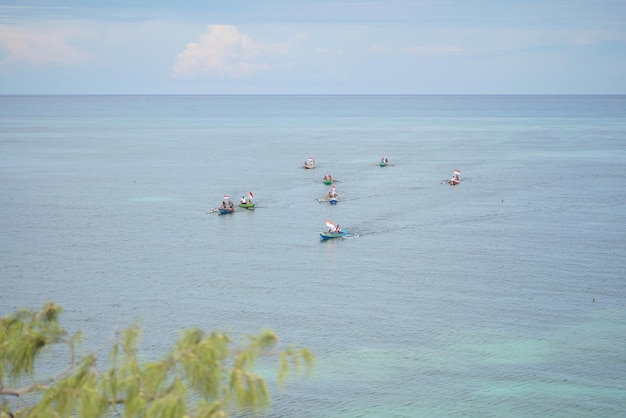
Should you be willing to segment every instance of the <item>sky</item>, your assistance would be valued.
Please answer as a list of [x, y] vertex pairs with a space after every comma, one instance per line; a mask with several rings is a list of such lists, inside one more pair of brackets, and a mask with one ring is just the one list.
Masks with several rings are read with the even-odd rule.
[[199, 0], [0, 0], [0, 94], [477, 94], [626, 94], [626, 0]]

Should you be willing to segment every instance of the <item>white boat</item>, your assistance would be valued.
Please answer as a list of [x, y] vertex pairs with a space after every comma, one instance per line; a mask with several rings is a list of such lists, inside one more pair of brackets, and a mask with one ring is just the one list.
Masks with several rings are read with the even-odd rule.
[[310, 157], [304, 162], [303, 167], [303, 168], [308, 169], [313, 169], [316, 167], [316, 163], [314, 159]]
[[446, 182], [450, 184], [452, 186], [458, 185], [460, 182], [460, 170], [456, 169], [456, 171], [455, 169], [452, 176], [449, 180], [445, 180], [441, 182], [443, 183]]

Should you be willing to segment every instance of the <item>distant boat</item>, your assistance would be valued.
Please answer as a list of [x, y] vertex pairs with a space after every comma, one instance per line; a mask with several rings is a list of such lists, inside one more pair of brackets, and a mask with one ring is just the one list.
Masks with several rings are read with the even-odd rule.
[[223, 199], [222, 204], [217, 208], [219, 212], [220, 215], [234, 213], [235, 210], [233, 202], [230, 200], [229, 196], [225, 195]]
[[327, 240], [335, 238], [338, 238], [346, 236], [346, 232], [342, 231], [340, 232], [320, 232], [320, 236], [322, 240]]
[[324, 176], [323, 183], [326, 185], [331, 185], [334, 181], [334, 180], [330, 174], [326, 174], [328, 175]]
[[328, 193], [326, 197], [320, 198], [319, 197], [318, 202], [328, 202], [331, 204], [335, 204], [339, 201], [339, 196], [336, 192], [336, 188], [333, 184], [332, 189], [332, 191]]
[[255, 208], [256, 204], [252, 202], [253, 196], [252, 192], [249, 192], [249, 193], [248, 197], [242, 196], [242, 198], [240, 201], [238, 206], [245, 209], [252, 210]]
[[380, 167], [384, 167], [388, 165], [389, 165], [389, 163], [388, 159], [384, 156], [383, 156], [380, 161], [379, 164]]
[[453, 175], [448, 181], [448, 183], [452, 186], [458, 185], [460, 182], [460, 170], [456, 169], [458, 170], [454, 170]]
[[308, 169], [313, 169], [316, 167], [316, 163], [314, 159], [310, 157], [304, 162], [303, 167], [303, 168]]
[[329, 229], [325, 232], [320, 232], [320, 236], [322, 240], [327, 240], [335, 238], [344, 237], [346, 234], [346, 232], [341, 230], [340, 226], [339, 225], [335, 225], [332, 221], [328, 220], [326, 220], [326, 225]]

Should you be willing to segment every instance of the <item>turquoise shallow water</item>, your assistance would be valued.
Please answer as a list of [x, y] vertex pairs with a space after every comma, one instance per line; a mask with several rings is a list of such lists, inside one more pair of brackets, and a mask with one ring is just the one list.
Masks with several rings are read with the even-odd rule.
[[[317, 369], [310, 380], [296, 379], [283, 391], [274, 390], [274, 417], [547, 416], [620, 416], [626, 406], [626, 285], [626, 179], [626, 96], [5, 96], [0, 98], [0, 234], [0, 311], [6, 313], [18, 307], [36, 308], [49, 299], [63, 305], [68, 329], [85, 331], [87, 348], [97, 346], [116, 329], [139, 319], [144, 330], [143, 345], [147, 357], [163, 354], [182, 328], [231, 329], [236, 336], [271, 326], [285, 342], [308, 346], [317, 354]], [[207, 214], [227, 194], [234, 199], [252, 190], [259, 208], [226, 216]], [[331, 219], [359, 237], [319, 242], [326, 219]], [[329, 190], [320, 180], [329, 171], [336, 179], [341, 201], [333, 206], [316, 201]], [[440, 182], [460, 168], [462, 183], [454, 188]], [[315, 171], [299, 168], [308, 155], [317, 159]], [[375, 165], [383, 153], [393, 164], [387, 168]]]

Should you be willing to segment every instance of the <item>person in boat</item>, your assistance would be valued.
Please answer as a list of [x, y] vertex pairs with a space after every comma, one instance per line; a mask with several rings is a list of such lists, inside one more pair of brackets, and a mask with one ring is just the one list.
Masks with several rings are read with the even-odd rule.
[[325, 178], [325, 180], [328, 180], [332, 182], [333, 180], [331, 175], [329, 174], [327, 174]]
[[337, 233], [338, 234], [342, 232], [339, 224], [337, 224], [335, 228], [334, 233]]
[[241, 200], [240, 198], [240, 203], [243, 204], [249, 203], [248, 202], [245, 196], [242, 196]]
[[229, 200], [228, 203], [228, 208], [233, 208], [234, 206], [233, 202]]
[[330, 191], [328, 194], [328, 197], [329, 199], [338, 198], [338, 194], [335, 192], [334, 191]]
[[225, 209], [226, 208], [227, 208], [226, 202], [224, 201], [223, 200], [222, 205], [221, 207]]

